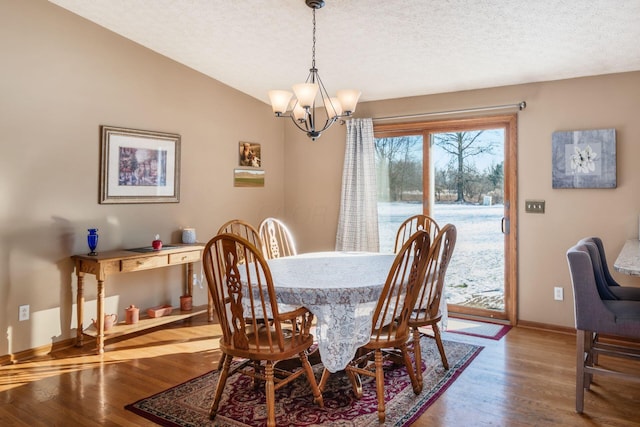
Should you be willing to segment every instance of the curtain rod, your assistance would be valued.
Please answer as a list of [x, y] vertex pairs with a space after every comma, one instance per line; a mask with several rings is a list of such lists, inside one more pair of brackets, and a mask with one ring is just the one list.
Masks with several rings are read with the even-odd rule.
[[419, 113], [407, 115], [390, 116], [384, 117], [373, 118], [374, 121], [386, 120], [411, 118], [443, 115], [463, 113], [476, 112], [483, 111], [498, 110], [512, 108], [518, 108], [519, 111], [526, 109], [526, 101], [521, 102], [516, 104], [510, 104], [493, 106], [472, 108], [466, 109], [452, 110], [439, 112], [435, 112]]

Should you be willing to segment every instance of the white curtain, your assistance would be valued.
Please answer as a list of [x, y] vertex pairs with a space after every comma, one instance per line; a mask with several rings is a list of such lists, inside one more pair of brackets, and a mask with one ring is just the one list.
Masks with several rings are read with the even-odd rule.
[[376, 175], [375, 160], [375, 150], [372, 119], [352, 119], [347, 122], [347, 134], [343, 174], [341, 202], [336, 241], [336, 251], [366, 251], [377, 252], [379, 248]]

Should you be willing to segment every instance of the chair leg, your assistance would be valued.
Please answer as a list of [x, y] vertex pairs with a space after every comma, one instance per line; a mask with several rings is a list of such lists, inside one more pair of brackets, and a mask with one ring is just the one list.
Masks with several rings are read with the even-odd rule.
[[276, 427], [275, 416], [275, 395], [274, 372], [274, 367], [272, 361], [267, 361], [265, 368], [265, 391], [267, 411], [267, 427]]
[[441, 358], [444, 369], [447, 370], [449, 369], [449, 366], [447, 358], [445, 352], [441, 337], [441, 334], [438, 326], [435, 322], [432, 326], [433, 332], [434, 332], [434, 336]]
[[[361, 378], [359, 373], [354, 371], [350, 369], [346, 369], [346, 373], [351, 383], [353, 392], [355, 396], [359, 399], [362, 397], [363, 393]], [[328, 371], [325, 369], [326, 373]]]
[[222, 365], [219, 370], [219, 377], [215, 392], [214, 399], [209, 413], [209, 417], [211, 420], [215, 419], [218, 409], [219, 405], [227, 379], [233, 357], [229, 356], [223, 354], [222, 361], [223, 361]]
[[416, 395], [420, 394], [422, 390], [422, 385], [418, 378], [422, 375], [418, 375], [410, 358], [406, 344], [399, 348], [403, 357], [404, 364], [411, 381], [412, 386], [413, 390]]
[[591, 350], [595, 344], [599, 337], [597, 333], [592, 333], [588, 336], [590, 336], [589, 347], [588, 347], [592, 355], [592, 359], [591, 359], [593, 363], [592, 366], [594, 365], [598, 365], [598, 353], [596, 352], [592, 352]]
[[384, 385], [383, 356], [382, 351], [379, 349], [375, 349], [376, 386], [377, 397], [378, 403], [378, 418], [381, 423], [385, 421], [385, 408]]
[[422, 390], [423, 386], [422, 368], [421, 349], [420, 343], [421, 337], [421, 333], [416, 326], [413, 330], [413, 337], [414, 355], [416, 371], [418, 384], [420, 390]]
[[[313, 370], [309, 362], [306, 352], [302, 352], [300, 355], [300, 359], [303, 367], [306, 373], [307, 377], [312, 389], [314, 400], [320, 407], [324, 407], [323, 401], [323, 397], [317, 383], [314, 375]], [[323, 374], [324, 377], [324, 371]]]
[[[252, 383], [255, 390], [259, 389], [261, 381], [255, 376], [254, 376], [252, 380]], [[260, 362], [258, 361], [253, 361], [252, 363], [254, 372], [257, 374], [260, 370]]]
[[576, 340], [576, 404], [576, 412], [580, 414], [583, 413], [584, 401], [585, 373], [584, 374], [585, 354], [585, 339], [586, 335], [591, 333], [577, 329]]
[[227, 358], [226, 354], [223, 353], [220, 358], [218, 362], [217, 371], [220, 371], [223, 367], [225, 360], [226, 356]]
[[[594, 351], [594, 347], [598, 338], [597, 333], [589, 332], [585, 332], [584, 335], [585, 342], [584, 346], [584, 350], [586, 354], [585, 362], [585, 366], [592, 367], [598, 364], [598, 353]], [[592, 382], [593, 377], [593, 373], [587, 373], [584, 378], [585, 382], [584, 386], [588, 391]]]

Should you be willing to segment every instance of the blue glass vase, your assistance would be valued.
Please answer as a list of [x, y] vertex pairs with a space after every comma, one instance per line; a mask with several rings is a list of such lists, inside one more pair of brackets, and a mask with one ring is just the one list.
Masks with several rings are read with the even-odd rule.
[[98, 243], [98, 237], [99, 237], [97, 233], [98, 229], [93, 228], [88, 230], [89, 233], [87, 237], [87, 241], [90, 251], [91, 251], [88, 255], [92, 256], [96, 256], [97, 254], [96, 250]]

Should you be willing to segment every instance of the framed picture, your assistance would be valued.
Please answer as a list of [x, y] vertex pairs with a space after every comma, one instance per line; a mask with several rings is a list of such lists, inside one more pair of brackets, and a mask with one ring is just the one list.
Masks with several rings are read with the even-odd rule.
[[101, 126], [100, 194], [99, 202], [103, 204], [146, 203], [179, 203], [180, 161], [180, 135], [167, 133], [131, 129], [108, 126]]
[[234, 169], [234, 187], [264, 187], [264, 182], [265, 174], [264, 170], [248, 169]]
[[552, 136], [552, 188], [616, 188], [617, 184], [616, 177], [616, 136], [615, 129], [599, 129], [578, 131], [554, 132]]
[[261, 148], [260, 144], [248, 142], [242, 142], [242, 140], [239, 144], [239, 161], [238, 165], [241, 167], [247, 167], [260, 168], [262, 167], [261, 154]]

